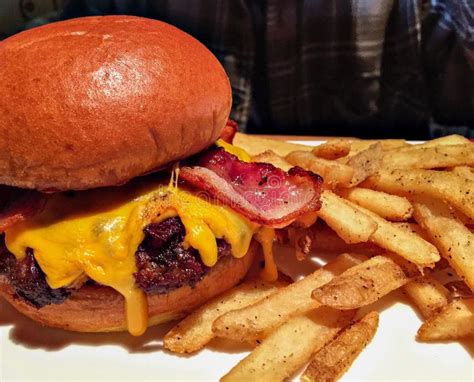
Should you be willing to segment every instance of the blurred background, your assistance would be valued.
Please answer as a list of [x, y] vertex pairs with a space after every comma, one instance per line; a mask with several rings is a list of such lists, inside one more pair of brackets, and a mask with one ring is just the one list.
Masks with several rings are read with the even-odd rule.
[[231, 117], [237, 121], [242, 131], [265, 134], [354, 136], [366, 138], [401, 137], [411, 139], [426, 139], [454, 133], [474, 138], [474, 0], [0, 0], [0, 39], [36, 26], [60, 20], [91, 15], [126, 14], [153, 18], [168, 22], [186, 31], [204, 43], [219, 59], [228, 73], [233, 90], [233, 108]]

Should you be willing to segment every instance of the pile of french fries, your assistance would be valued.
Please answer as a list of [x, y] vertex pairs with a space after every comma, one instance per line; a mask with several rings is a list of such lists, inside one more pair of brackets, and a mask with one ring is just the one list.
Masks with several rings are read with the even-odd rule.
[[296, 165], [322, 175], [325, 181], [321, 209], [308, 227], [308, 220], [297, 221], [279, 237], [284, 244], [294, 246], [296, 253], [295, 260], [324, 253], [332, 253], [332, 259], [325, 265], [292, 284], [282, 281], [270, 283], [257, 280], [245, 282], [189, 315], [165, 336], [164, 347], [173, 352], [190, 353], [200, 350], [215, 337], [253, 344], [254, 350], [223, 377], [222, 381], [282, 381], [293, 376], [307, 364], [301, 376], [301, 381], [334, 381], [340, 378], [377, 332], [379, 314], [369, 306], [395, 290], [402, 287], [425, 320], [416, 335], [419, 341], [461, 340], [474, 334], [474, 145], [463, 137], [454, 135], [414, 145], [402, 140], [383, 140], [377, 141], [334, 139], [314, 148], [237, 134], [234, 144], [245, 148], [255, 160], [268, 162], [285, 169]]

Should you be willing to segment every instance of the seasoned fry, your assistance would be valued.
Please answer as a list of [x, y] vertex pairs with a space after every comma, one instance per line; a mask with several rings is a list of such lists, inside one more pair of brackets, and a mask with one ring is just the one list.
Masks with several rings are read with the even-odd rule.
[[313, 148], [312, 146], [307, 146], [288, 142], [281, 140], [276, 140], [260, 137], [257, 135], [250, 135], [237, 132], [234, 138], [233, 145], [243, 148], [251, 157], [268, 150], [271, 150], [282, 158], [292, 151], [301, 150], [310, 152]]
[[428, 267], [433, 268], [435, 264], [440, 258], [437, 248], [433, 245], [416, 234], [400, 228], [395, 224], [387, 221], [376, 214], [359, 206], [356, 206], [361, 212], [369, 216], [377, 223], [378, 227], [368, 240], [379, 246], [397, 254], [420, 267]]
[[451, 168], [451, 171], [455, 174], [462, 177], [466, 178], [472, 181], [474, 181], [474, 167], [462, 166], [457, 166], [459, 167], [455, 167]]
[[310, 228], [312, 238], [311, 249], [317, 253], [358, 253], [370, 255], [382, 254], [385, 250], [371, 243], [363, 243], [349, 244], [339, 237], [336, 232], [325, 224], [315, 224]]
[[356, 205], [341, 198], [335, 194], [326, 190], [321, 195], [322, 206], [318, 214], [346, 243], [356, 243], [367, 242], [371, 236], [377, 229], [377, 224], [375, 220], [361, 211]]
[[346, 329], [317, 353], [301, 377], [301, 381], [308, 382], [337, 381], [349, 368], [357, 357], [373, 338], [378, 328], [379, 316], [377, 312], [371, 312], [362, 318], [362, 319]]
[[474, 292], [474, 234], [459, 221], [451, 212], [448, 207], [443, 201], [431, 200], [425, 198], [420, 202], [414, 202], [415, 211], [414, 215], [416, 220], [428, 233], [433, 241], [439, 249], [443, 257], [447, 259], [452, 268], [460, 275]]
[[414, 146], [410, 148], [397, 149], [388, 151], [384, 154], [382, 164], [384, 169], [428, 169], [466, 165], [474, 165], [474, 145], [470, 143], [460, 145], [454, 145], [432, 146], [426, 147]]
[[355, 311], [339, 311], [328, 308], [321, 308], [305, 316], [294, 317], [277, 329], [243, 360], [221, 379], [221, 381], [282, 381], [291, 376], [309, 360], [311, 356], [328, 342], [343, 328], [348, 325], [355, 315]]
[[455, 280], [457, 281], [451, 281], [444, 285], [447, 290], [449, 290], [450, 294], [451, 294], [451, 298], [470, 298], [474, 297], [474, 293], [470, 289], [464, 282], [460, 280]]
[[312, 153], [305, 151], [293, 151], [284, 158], [293, 165], [302, 167], [307, 170], [309, 170], [322, 176], [326, 185], [332, 186], [341, 185], [347, 185], [351, 184], [354, 172], [353, 168], [344, 164], [335, 161], [331, 161], [314, 156]]
[[283, 169], [284, 171], [288, 171], [293, 166], [282, 157], [276, 154], [273, 150], [267, 150], [263, 152], [256, 155], [252, 156], [252, 161], [257, 162], [268, 163], [272, 164], [276, 167]]
[[403, 271], [395, 262], [388, 258], [383, 256], [376, 256], [347, 270], [326, 284], [316, 289], [312, 293], [312, 297], [324, 306], [329, 306], [336, 309], [354, 309], [368, 305], [378, 300], [390, 292], [402, 286], [409, 280]]
[[[362, 182], [368, 177], [377, 173], [380, 169], [382, 164], [383, 148], [382, 143], [377, 143], [372, 145], [368, 148], [349, 158], [346, 164], [354, 169], [354, 173], [351, 181], [349, 186], [355, 186]], [[343, 186], [345, 184], [340, 184]]]
[[431, 242], [430, 240], [431, 240], [427, 233], [420, 225], [416, 223], [402, 222], [395, 222], [394, 225], [395, 226], [408, 232], [410, 232], [419, 236], [425, 240]]
[[[361, 152], [362, 151], [366, 150], [371, 146], [375, 144], [380, 144], [384, 151], [401, 147], [411, 147], [405, 140], [401, 139], [384, 139], [382, 140], [353, 140], [351, 143], [351, 149], [347, 159]], [[345, 157], [341, 159], [346, 159]]]
[[367, 179], [363, 186], [391, 193], [402, 195], [424, 195], [446, 201], [461, 211], [467, 216], [474, 220], [474, 181], [462, 178], [452, 173], [439, 171], [427, 170], [382, 170], [378, 174]]
[[474, 336], [474, 298], [468, 299], [461, 299], [453, 301], [442, 309], [440, 313], [427, 319], [419, 329], [417, 337], [420, 341], [434, 341], [451, 340]]
[[435, 279], [429, 276], [424, 276], [412, 280], [408, 283], [404, 285], [404, 291], [413, 301], [425, 319], [433, 316], [438, 313], [442, 308], [448, 304], [449, 300], [449, 291], [439, 282]]
[[215, 337], [259, 345], [224, 377], [221, 381], [282, 381], [290, 378], [313, 357], [302, 376], [301, 381], [335, 381], [344, 374], [359, 354], [372, 339], [378, 327], [379, 314], [372, 311], [357, 322], [350, 324], [359, 308], [370, 306], [394, 290], [402, 288], [425, 320], [416, 336], [421, 342], [452, 340], [474, 336], [474, 145], [463, 136], [453, 135], [414, 145], [402, 140], [361, 140], [350, 138], [331, 139], [316, 148], [237, 133], [234, 143], [247, 151], [254, 161], [270, 163], [286, 171], [293, 166], [299, 166], [319, 174], [325, 179], [321, 198], [321, 208], [297, 219], [291, 226], [277, 231], [280, 244], [294, 246], [297, 260], [311, 261], [310, 255], [322, 262], [328, 254], [335, 256], [329, 263], [297, 281], [282, 286], [260, 282], [247, 282], [197, 310], [172, 329], [164, 338], [164, 347], [174, 352], [187, 353], [199, 350]]
[[436, 267], [434, 272], [430, 273], [430, 276], [437, 280], [438, 281], [443, 285], [445, 285], [451, 282], [456, 281], [462, 281], [462, 279], [450, 266], [448, 262], [446, 262], [446, 266], [438, 267], [438, 264], [442, 263], [440, 261], [437, 265], [437, 267]]
[[235, 288], [220, 296], [196, 310], [184, 319], [167, 333], [164, 339], [164, 347], [169, 350], [178, 353], [190, 353], [198, 350], [205, 346], [214, 336], [212, 329], [212, 324], [215, 319], [228, 311], [241, 308], [251, 304], [275, 292], [278, 288], [287, 285], [281, 282], [275, 283], [269, 283], [261, 281], [250, 281]]
[[261, 338], [272, 329], [287, 321], [290, 317], [308, 312], [320, 306], [311, 296], [312, 290], [328, 282], [334, 277], [349, 268], [364, 261], [366, 257], [361, 255], [343, 254], [322, 268], [281, 290], [245, 308], [232, 311], [225, 314], [215, 320], [213, 326], [213, 330], [216, 336], [233, 339], [239, 341], [252, 341]]
[[315, 147], [311, 152], [317, 157], [329, 160], [333, 160], [347, 156], [351, 150], [352, 142], [350, 139], [345, 139], [332, 139], [320, 145]]
[[390, 259], [396, 263], [403, 271], [408, 278], [413, 278], [418, 277], [421, 275], [420, 270], [420, 268], [415, 264], [392, 252], [386, 252], [382, 255]]
[[393, 221], [404, 221], [409, 219], [412, 215], [413, 211], [413, 207], [409, 201], [404, 197], [388, 194], [384, 192], [376, 191], [364, 188], [355, 187], [348, 189], [342, 189], [338, 191], [338, 194], [344, 198], [353, 202], [377, 214], [382, 218]]
[[412, 146], [421, 147], [432, 147], [450, 145], [459, 145], [466, 144], [470, 143], [469, 139], [460, 135], [454, 134], [453, 135], [449, 135], [427, 141], [425, 143], [414, 145]]

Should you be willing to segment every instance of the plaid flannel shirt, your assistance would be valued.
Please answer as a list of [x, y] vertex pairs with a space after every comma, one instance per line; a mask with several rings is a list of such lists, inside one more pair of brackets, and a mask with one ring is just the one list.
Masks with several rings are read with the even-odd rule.
[[401, 136], [421, 139], [454, 131], [472, 137], [474, 122], [474, 6], [470, 0], [332, 0], [140, 0], [136, 1], [118, 0], [65, 1], [65, 7], [58, 18], [108, 14], [131, 14], [155, 18], [171, 23], [195, 36], [212, 50], [226, 69], [233, 88], [233, 108], [231, 117], [249, 132], [291, 134], [351, 135], [365, 137]]

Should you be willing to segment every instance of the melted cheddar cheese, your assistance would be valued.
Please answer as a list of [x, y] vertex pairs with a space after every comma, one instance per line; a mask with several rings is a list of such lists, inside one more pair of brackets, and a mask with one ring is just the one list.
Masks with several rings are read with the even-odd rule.
[[[271, 251], [274, 234], [272, 229], [260, 228], [229, 208], [206, 201], [204, 195], [196, 196], [177, 187], [178, 167], [173, 170], [169, 186], [145, 183], [119, 187], [69, 193], [55, 194], [50, 197], [44, 210], [35, 217], [13, 226], [5, 232], [6, 247], [19, 261], [25, 257], [27, 248], [33, 249], [35, 257], [51, 288], [67, 287], [87, 277], [103, 285], [110, 286], [124, 296], [128, 329], [132, 335], [140, 335], [148, 328], [147, 300], [145, 294], [135, 284], [134, 274], [137, 270], [135, 260], [135, 252], [144, 238], [143, 230], [149, 223], [158, 223], [170, 217], [179, 216], [185, 228], [184, 245], [197, 249], [204, 264], [211, 267], [217, 262], [217, 238], [225, 239], [231, 246], [232, 255], [239, 258], [246, 254], [253, 236], [262, 244], [266, 266], [262, 274], [265, 279], [277, 279], [277, 273]], [[225, 149], [230, 150], [233, 146], [225, 144]], [[246, 157], [240, 152], [238, 157]]]
[[67, 287], [85, 275], [100, 284], [110, 286], [123, 295], [125, 299], [127, 323], [131, 334], [140, 335], [147, 329], [147, 308], [145, 294], [136, 287], [133, 275], [136, 271], [135, 252], [144, 237], [143, 228], [153, 222], [159, 222], [169, 217], [177, 216], [181, 218], [186, 232], [184, 244], [197, 249], [205, 265], [212, 266], [217, 262], [216, 238], [224, 238], [231, 246], [232, 256], [243, 257], [248, 250], [252, 237], [259, 227], [228, 208], [223, 206], [212, 204], [183, 190], [170, 188], [166, 186], [155, 185], [140, 188], [139, 192], [131, 192], [130, 188], [125, 187], [103, 190], [83, 191], [72, 197], [65, 194], [55, 194], [50, 198], [44, 211], [32, 219], [16, 225], [6, 231], [5, 235], [7, 248], [20, 260], [24, 258], [27, 248], [32, 248], [39, 266], [45, 274], [48, 284], [53, 288]]
[[249, 154], [243, 149], [237, 146], [228, 143], [221, 139], [220, 139], [216, 141], [216, 145], [223, 148], [223, 149], [231, 154], [235, 155], [237, 157], [242, 161], [247, 162], [251, 162], [251, 158]]

